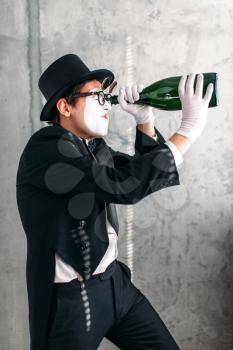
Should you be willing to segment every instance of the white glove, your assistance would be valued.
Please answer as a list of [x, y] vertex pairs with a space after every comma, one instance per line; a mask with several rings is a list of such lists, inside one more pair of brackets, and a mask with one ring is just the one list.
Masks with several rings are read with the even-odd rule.
[[[141, 124], [146, 123], [150, 121], [154, 121], [155, 116], [154, 118], [152, 107], [150, 106], [145, 105], [133, 104], [135, 101], [139, 100], [139, 93], [144, 89], [143, 85], [134, 85], [131, 87], [129, 86], [125, 87], [121, 87], [119, 91], [118, 100], [119, 104], [123, 110], [133, 115], [135, 119], [137, 124]], [[129, 103], [125, 102], [129, 100]]]
[[186, 83], [187, 76], [182, 76], [180, 80], [178, 89], [179, 95], [182, 105], [182, 118], [181, 125], [177, 133], [185, 136], [189, 138], [192, 143], [199, 137], [203, 130], [206, 123], [208, 110], [208, 106], [213, 92], [213, 85], [211, 82], [208, 86], [204, 98], [202, 98], [203, 92], [203, 74], [198, 74], [196, 88], [195, 93], [193, 87], [195, 78], [195, 74], [193, 72], [188, 78]]

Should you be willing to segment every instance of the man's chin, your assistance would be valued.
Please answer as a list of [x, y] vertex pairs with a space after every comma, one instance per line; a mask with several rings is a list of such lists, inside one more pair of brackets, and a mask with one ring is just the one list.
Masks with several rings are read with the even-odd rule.
[[108, 130], [104, 131], [106, 132], [100, 132], [93, 137], [99, 138], [104, 137], [108, 134]]

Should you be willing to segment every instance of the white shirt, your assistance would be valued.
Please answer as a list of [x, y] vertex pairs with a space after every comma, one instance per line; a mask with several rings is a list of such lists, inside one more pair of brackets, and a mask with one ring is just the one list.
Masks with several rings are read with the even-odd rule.
[[[92, 275], [104, 272], [110, 263], [116, 259], [118, 255], [118, 248], [117, 246], [118, 236], [116, 232], [108, 220], [107, 221], [107, 227], [109, 242], [108, 248], [107, 249], [99, 264]], [[64, 282], [68, 282], [73, 279], [77, 278], [81, 281], [83, 280], [82, 276], [78, 272], [73, 269], [73, 267], [66, 263], [56, 252], [55, 255], [56, 264], [55, 271], [55, 276], [54, 283]], [[177, 168], [182, 164], [183, 160], [183, 156], [176, 146], [170, 141], [165, 142], [170, 149], [173, 154]], [[154, 139], [157, 140], [157, 136], [154, 137]], [[88, 143], [88, 140], [85, 141]]]

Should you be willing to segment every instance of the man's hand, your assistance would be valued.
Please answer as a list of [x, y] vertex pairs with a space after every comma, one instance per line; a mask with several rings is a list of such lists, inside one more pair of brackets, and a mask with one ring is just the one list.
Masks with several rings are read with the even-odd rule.
[[179, 95], [182, 105], [182, 118], [181, 125], [177, 133], [186, 137], [193, 143], [196, 139], [202, 132], [206, 123], [208, 110], [208, 106], [213, 92], [213, 85], [212, 83], [208, 85], [204, 98], [202, 98], [203, 92], [203, 74], [198, 74], [196, 88], [195, 93], [193, 88], [195, 76], [194, 72], [188, 78], [186, 83], [187, 76], [183, 76], [180, 80], [178, 89]]
[[[124, 87], [121, 87], [119, 91], [118, 100], [119, 104], [123, 110], [133, 115], [137, 124], [142, 124], [147, 123], [151, 121], [154, 122], [154, 117], [152, 107], [150, 106], [134, 104], [135, 101], [139, 100], [139, 93], [143, 90], [144, 86], [142, 85], [133, 85], [132, 87], [128, 86]], [[126, 102], [128, 101], [129, 103]]]

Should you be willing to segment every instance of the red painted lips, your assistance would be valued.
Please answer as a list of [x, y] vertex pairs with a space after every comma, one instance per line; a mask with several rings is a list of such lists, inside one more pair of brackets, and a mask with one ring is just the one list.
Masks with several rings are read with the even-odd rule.
[[108, 115], [107, 114], [103, 114], [105, 115], [100, 116], [106, 119], [108, 119]]

